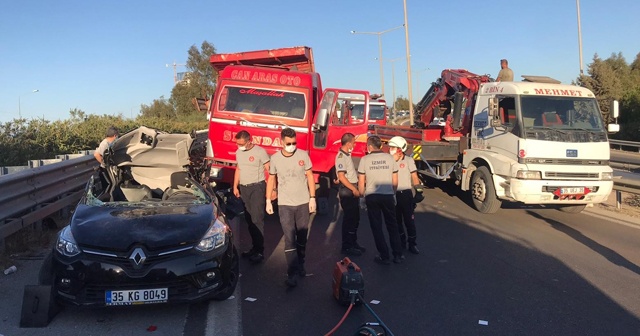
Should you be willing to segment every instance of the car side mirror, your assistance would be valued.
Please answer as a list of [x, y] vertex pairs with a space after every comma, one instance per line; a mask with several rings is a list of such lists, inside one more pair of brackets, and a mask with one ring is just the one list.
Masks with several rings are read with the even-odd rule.
[[617, 100], [613, 100], [611, 104], [610, 113], [611, 117], [615, 119], [617, 119], [619, 116], [619, 103]]
[[318, 114], [316, 120], [316, 125], [315, 123], [314, 128], [323, 128], [327, 126], [327, 124], [328, 110], [325, 108], [321, 108], [318, 112]]
[[616, 133], [620, 131], [620, 125], [618, 124], [608, 124], [607, 131], [610, 133]]
[[500, 120], [499, 109], [499, 99], [496, 97], [491, 97], [490, 99], [489, 97], [488, 112], [491, 127], [498, 127], [502, 125], [502, 121]]

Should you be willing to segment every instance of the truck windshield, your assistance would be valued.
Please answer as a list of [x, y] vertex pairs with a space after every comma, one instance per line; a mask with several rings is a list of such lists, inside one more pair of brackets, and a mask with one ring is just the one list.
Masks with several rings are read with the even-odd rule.
[[540, 129], [551, 128], [565, 130], [569, 131], [573, 130], [603, 132], [605, 131], [600, 111], [595, 99], [591, 98], [561, 97], [521, 97], [521, 110], [524, 129]]
[[305, 119], [306, 106], [305, 95], [301, 93], [273, 90], [244, 87], [239, 87], [227, 86], [222, 89], [218, 103], [218, 111], [250, 113], [264, 115], [271, 115], [288, 118]]
[[[382, 105], [375, 105], [369, 104], [370, 112], [369, 119], [374, 120], [385, 120], [385, 107]], [[353, 105], [351, 113], [352, 118], [362, 120], [364, 115], [364, 105]]]

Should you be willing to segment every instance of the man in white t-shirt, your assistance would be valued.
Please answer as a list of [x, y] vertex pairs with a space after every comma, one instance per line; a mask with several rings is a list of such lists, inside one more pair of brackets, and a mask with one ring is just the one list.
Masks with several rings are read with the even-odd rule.
[[312, 171], [312, 164], [307, 151], [297, 149], [296, 132], [290, 128], [284, 128], [281, 133], [283, 149], [275, 153], [271, 157], [269, 175], [265, 196], [266, 202], [266, 213], [274, 214], [271, 196], [277, 182], [279, 218], [285, 240], [285, 257], [288, 265], [286, 285], [294, 288], [297, 284], [296, 276], [306, 277], [306, 271], [304, 266], [308, 234], [310, 223], [310, 214], [316, 212], [315, 183]]

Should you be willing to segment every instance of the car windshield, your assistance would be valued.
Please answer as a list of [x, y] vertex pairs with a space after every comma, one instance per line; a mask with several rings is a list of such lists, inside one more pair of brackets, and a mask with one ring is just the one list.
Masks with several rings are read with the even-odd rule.
[[370, 105], [370, 113], [369, 118], [373, 120], [384, 120], [385, 118], [385, 107], [381, 105]]
[[218, 104], [218, 111], [237, 112], [265, 115], [271, 115], [288, 118], [304, 119], [306, 108], [305, 95], [301, 93], [245, 87], [239, 87], [227, 86], [222, 90]]
[[[370, 112], [369, 119], [374, 120], [381, 120], [385, 119], [385, 107], [382, 105], [375, 105], [369, 104]], [[364, 105], [357, 104], [352, 106], [351, 114], [352, 118], [362, 120], [364, 113]]]
[[599, 108], [595, 99], [591, 98], [557, 97], [521, 97], [521, 109], [523, 124], [526, 129], [540, 129], [551, 128], [565, 130], [599, 131], [604, 131], [604, 126]]

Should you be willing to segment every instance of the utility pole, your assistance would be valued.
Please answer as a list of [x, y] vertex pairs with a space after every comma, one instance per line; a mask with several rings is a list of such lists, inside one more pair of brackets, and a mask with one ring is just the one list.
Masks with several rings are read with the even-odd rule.
[[583, 74], [583, 59], [582, 48], [581, 27], [580, 4], [580, 1], [576, 0], [577, 14], [578, 32], [579, 52], [580, 72], [581, 77]]
[[406, 0], [403, 0], [404, 10], [404, 25], [405, 31], [406, 53], [407, 68], [408, 84], [408, 93], [409, 105], [410, 125], [413, 126], [414, 124], [414, 116], [412, 94], [412, 90], [411, 67], [411, 61], [409, 39], [407, 7]]
[[[174, 61], [172, 65], [173, 69], [174, 79], [174, 85], [177, 84], [178, 80], [177, 75], [177, 66], [185, 66], [185, 64], [178, 64]], [[169, 64], [166, 64], [166, 67], [169, 67]]]
[[393, 102], [393, 106], [392, 104], [394, 118], [397, 117], [396, 102], [395, 80], [395, 70], [394, 63], [397, 61], [402, 59], [402, 57], [398, 58], [390, 59], [386, 60], [391, 63], [392, 67], [392, 92], [393, 98], [392, 96]]

